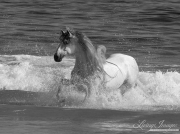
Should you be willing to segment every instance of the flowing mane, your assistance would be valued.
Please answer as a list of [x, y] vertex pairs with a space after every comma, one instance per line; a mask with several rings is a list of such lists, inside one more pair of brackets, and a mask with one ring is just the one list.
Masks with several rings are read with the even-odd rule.
[[[76, 44], [78, 48], [79, 52], [75, 55], [76, 57], [76, 61], [75, 66], [72, 72], [72, 76], [73, 74], [73, 73], [78, 75], [83, 78], [85, 78], [87, 76], [94, 75], [94, 73], [98, 71], [102, 73], [103, 71], [103, 64], [99, 59], [99, 55], [98, 57], [97, 51], [93, 45], [88, 37], [84, 34], [78, 31], [75, 31], [74, 34], [77, 38], [78, 39], [78, 43]], [[81, 71], [83, 70], [81, 69], [85, 69], [82, 71], [85, 73], [77, 73]], [[80, 71], [78, 71], [79, 69]]]
[[75, 57], [75, 64], [73, 69], [71, 73], [71, 79], [63, 79], [61, 80], [61, 84], [59, 88], [57, 93], [57, 97], [58, 101], [65, 102], [65, 101], [66, 100], [62, 98], [60, 101], [60, 96], [64, 86], [69, 86], [74, 85], [78, 91], [85, 91], [86, 94], [84, 99], [83, 102], [91, 95], [91, 91], [97, 89], [92, 88], [93, 86], [97, 84], [102, 86], [106, 89], [112, 89], [112, 90], [116, 89], [120, 89], [122, 96], [125, 92], [125, 91], [135, 86], [137, 81], [139, 69], [137, 64], [134, 58], [130, 56], [119, 53], [120, 54], [112, 54], [107, 60], [105, 55], [106, 53], [106, 47], [102, 45], [98, 46], [98, 48], [94, 47], [89, 38], [84, 34], [78, 31], [74, 31], [68, 28], [66, 31], [61, 31], [60, 42], [56, 52], [54, 55], [54, 60], [57, 62], [61, 62], [63, 58], [67, 55], [74, 55]]

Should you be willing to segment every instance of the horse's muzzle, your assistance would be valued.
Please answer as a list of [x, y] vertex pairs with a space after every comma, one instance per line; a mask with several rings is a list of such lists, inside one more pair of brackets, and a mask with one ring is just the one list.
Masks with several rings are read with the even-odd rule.
[[65, 56], [60, 56], [62, 55], [58, 56], [57, 53], [55, 53], [54, 56], [54, 60], [57, 62], [61, 62], [63, 57]]

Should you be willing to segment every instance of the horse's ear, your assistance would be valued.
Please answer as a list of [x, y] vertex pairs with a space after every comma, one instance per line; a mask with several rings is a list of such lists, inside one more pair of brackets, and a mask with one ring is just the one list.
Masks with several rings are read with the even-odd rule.
[[61, 30], [61, 35], [64, 35], [65, 34], [63, 30]]
[[68, 30], [67, 31], [68, 35], [71, 39], [72, 38], [74, 37], [70, 31]]
[[73, 28], [68, 26], [66, 26], [66, 29], [68, 33], [69, 37], [74, 38], [75, 37], [74, 34], [75, 32]]

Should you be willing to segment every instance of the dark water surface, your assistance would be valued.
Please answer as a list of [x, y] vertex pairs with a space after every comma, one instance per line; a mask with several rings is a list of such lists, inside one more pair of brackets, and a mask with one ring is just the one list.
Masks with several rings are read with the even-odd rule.
[[0, 3], [0, 25], [1, 29], [0, 36], [0, 54], [22, 54], [45, 55], [53, 55], [58, 42], [59, 32], [61, 28], [62, 30], [65, 26], [69, 26], [86, 33], [95, 45], [105, 45], [108, 49], [108, 54], [117, 52], [126, 53], [135, 56], [140, 64], [161, 65], [167, 64], [170, 65], [179, 65], [180, 45], [180, 34], [179, 36], [180, 28], [180, 2], [177, 0], [165, 0], [167, 1], [159, 0], [155, 1], [147, 0], [109, 0], [105, 1], [101, 0], [97, 1], [93, 0], [89, 1], [85, 0], [70, 0], [64, 1], [54, 0], [52, 1], [44, 0], [26, 1], [16, 0], [2, 0]]
[[[168, 129], [167, 125], [173, 125], [170, 129], [179, 129], [180, 119], [179, 121], [180, 116], [179, 112], [166, 111], [162, 112], [155, 111], [150, 112], [144, 111], [127, 111], [105, 110], [78, 109], [66, 109], [46, 107], [19, 106], [7, 105], [0, 105], [0, 128], [1, 126], [0, 132], [4, 134], [14, 134], [12, 133], [24, 134], [28, 133], [41, 134], [84, 134], [100, 133], [109, 134], [122, 134], [129, 133], [127, 134], [134, 133], [140, 134], [147, 133], [153, 133], [149, 131], [151, 127], [150, 125], [155, 124], [153, 128], [159, 127], [159, 129]], [[169, 131], [163, 133], [174, 133]], [[154, 134], [159, 132], [153, 132]], [[175, 133], [180, 133], [176, 131]], [[145, 122], [143, 126], [143, 122]]]
[[[28, 133], [41, 134], [70, 134], [74, 133], [79, 134], [103, 133], [110, 134], [114, 133], [118, 134], [133, 133], [149, 133], [149, 126], [143, 129], [134, 127], [134, 125], [145, 120], [147, 125], [156, 124], [164, 120], [166, 124], [174, 124], [178, 129], [180, 126], [180, 114], [179, 110], [180, 102], [180, 83], [180, 59], [180, 0], [174, 0], [97, 0], [25, 0], [0, 0], [0, 90], [14, 90], [10, 92], [0, 91], [0, 104], [8, 103], [8, 105], [0, 105], [0, 133], [5, 134], [24, 134]], [[71, 71], [73, 65], [71, 60], [67, 60], [60, 66], [54, 63], [52, 56], [56, 50], [59, 40], [58, 40], [60, 30], [65, 28], [65, 26], [69, 26], [75, 29], [83, 32], [90, 38], [94, 45], [105, 45], [107, 48], [107, 54], [118, 53], [124, 53], [133, 56], [137, 61], [141, 70], [139, 79], [145, 86], [148, 94], [144, 97], [141, 89], [135, 89], [126, 94], [127, 104], [137, 104], [142, 106], [142, 102], [151, 106], [145, 110], [137, 110], [128, 105], [129, 109], [121, 110], [122, 104], [117, 101], [119, 96], [115, 96], [115, 101], [107, 102], [111, 99], [111, 95], [108, 91], [99, 101], [94, 98], [98, 105], [89, 109], [83, 109], [59, 108], [55, 106], [49, 107], [42, 107], [42, 105], [35, 106], [38, 102], [38, 94], [33, 92], [57, 90], [58, 82], [64, 75]], [[20, 96], [16, 90], [33, 91], [32, 93], [22, 92]], [[43, 101], [49, 106], [48, 98], [45, 96]], [[156, 102], [154, 107], [154, 102], [148, 102], [149, 98], [153, 98]], [[166, 104], [170, 106], [164, 107], [158, 106]], [[180, 133], [179, 132], [166, 132], [169, 133]], [[20, 54], [25, 54], [22, 56], [16, 56]], [[166, 133], [164, 132], [153, 132], [156, 133]], [[35, 55], [38, 57], [32, 56], [28, 55]], [[156, 73], [148, 73], [152, 71]]]

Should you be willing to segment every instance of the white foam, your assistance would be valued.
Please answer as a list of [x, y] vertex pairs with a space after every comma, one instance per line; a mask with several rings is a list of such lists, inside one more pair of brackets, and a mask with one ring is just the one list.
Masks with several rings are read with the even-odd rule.
[[[20, 90], [29, 91], [40, 92], [38, 91], [46, 92], [51, 91], [53, 87], [57, 86], [61, 78], [62, 77], [70, 75], [69, 70], [72, 65], [70, 64], [73, 64], [72, 61], [68, 64], [66, 69], [61, 69], [58, 64], [54, 62], [53, 57], [39, 57], [27, 55], [17, 55], [13, 56], [1, 56], [0, 59], [2, 61], [0, 64], [0, 87], [1, 89], [12, 90]], [[12, 59], [13, 60], [8, 60], [8, 59]], [[62, 63], [62, 65], [64, 64], [66, 63]]]
[[[132, 109], [137, 106], [148, 106], [171, 105], [180, 105], [180, 73], [176, 72], [164, 72], [158, 71], [154, 73], [150, 72], [139, 72], [138, 83], [136, 87], [129, 90], [122, 96], [119, 89], [117, 90], [107, 90], [102, 87], [99, 83], [92, 83], [91, 95], [89, 99], [85, 103], [81, 103], [84, 98], [85, 94], [74, 89], [72, 85], [68, 87], [63, 88], [64, 92], [64, 96], [71, 101], [71, 107], [74, 103], [75, 108], [77, 106], [83, 108], [93, 108], [120, 109], [125, 108]], [[26, 55], [15, 55], [7, 56], [9, 55], [0, 56], [0, 89], [11, 90], [19, 90], [39, 92], [44, 92], [57, 91], [60, 84], [60, 80], [65, 77], [70, 79], [70, 74], [72, 69], [74, 65], [74, 59], [64, 58], [62, 63], [56, 63], [51, 56], [42, 57]]]

